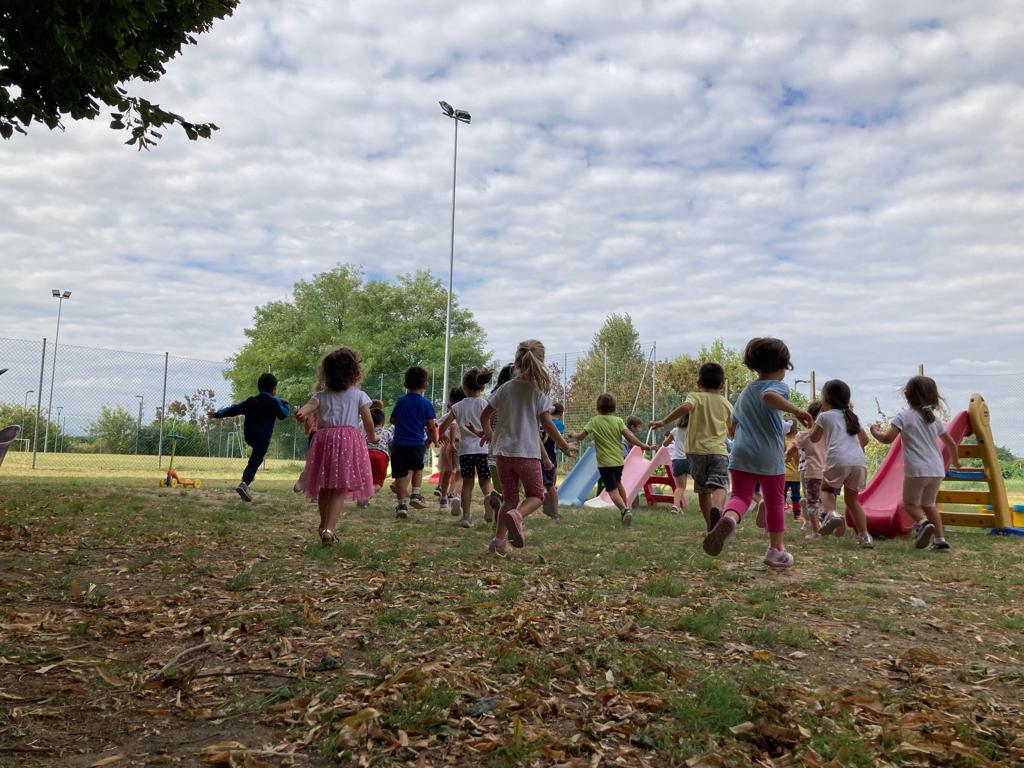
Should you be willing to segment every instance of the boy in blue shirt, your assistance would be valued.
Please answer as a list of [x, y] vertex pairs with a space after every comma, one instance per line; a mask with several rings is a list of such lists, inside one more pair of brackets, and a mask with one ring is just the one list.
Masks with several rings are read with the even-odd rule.
[[276, 396], [277, 380], [272, 373], [263, 373], [257, 381], [258, 394], [241, 402], [208, 414], [209, 418], [227, 418], [241, 415], [245, 417], [243, 431], [245, 442], [253, 449], [242, 476], [242, 480], [236, 488], [237, 493], [245, 502], [252, 502], [252, 497], [248, 487], [254, 480], [257, 470], [264, 460], [269, 446], [276, 420], [283, 420], [289, 415], [290, 407], [288, 403]]
[[[428, 372], [420, 366], [412, 366], [405, 372], [404, 383], [407, 393], [397, 400], [393, 408], [390, 422], [395, 428], [392, 440], [391, 456], [392, 476], [395, 480], [395, 489], [398, 499], [395, 516], [400, 519], [407, 519], [409, 506], [419, 509], [426, 508], [421, 489], [427, 431], [434, 444], [439, 442], [436, 416], [432, 403], [423, 395], [428, 379]], [[410, 494], [410, 474], [412, 490]]]
[[[542, 468], [543, 483], [546, 491], [544, 500], [543, 511], [545, 515], [552, 519], [559, 519], [557, 487], [557, 468], [558, 460], [556, 443], [553, 438], [542, 432], [541, 436], [544, 450], [552, 468], [547, 468], [546, 462]], [[559, 434], [565, 434], [565, 427], [562, 417], [564, 413], [564, 406], [559, 402], [555, 402], [552, 411], [553, 422]]]

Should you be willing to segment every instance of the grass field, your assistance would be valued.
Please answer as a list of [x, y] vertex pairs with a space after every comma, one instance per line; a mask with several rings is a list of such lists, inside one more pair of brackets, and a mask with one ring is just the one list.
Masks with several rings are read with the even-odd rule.
[[486, 556], [487, 526], [463, 531], [433, 507], [396, 522], [386, 498], [345, 516], [334, 549], [317, 543], [315, 510], [289, 491], [294, 472], [269, 473], [255, 485], [256, 502], [243, 505], [231, 490], [233, 471], [195, 491], [157, 489], [149, 476], [111, 467], [100, 477], [13, 473], [6, 462], [0, 480], [0, 704], [4, 708], [0, 762], [5, 765], [260, 765], [985, 766], [1022, 764], [1021, 691], [1024, 684], [1024, 541], [953, 528], [949, 555], [915, 551], [907, 541], [882, 541], [874, 551], [857, 550], [852, 539], [809, 542], [794, 529], [788, 542], [798, 561], [789, 573], [770, 573], [760, 564], [765, 542], [754, 525], [743, 525], [727, 552], [715, 561], [701, 553], [698, 516], [641, 510], [630, 529], [620, 528], [613, 513], [566, 510], [562, 521], [530, 520], [528, 547], [506, 561]]

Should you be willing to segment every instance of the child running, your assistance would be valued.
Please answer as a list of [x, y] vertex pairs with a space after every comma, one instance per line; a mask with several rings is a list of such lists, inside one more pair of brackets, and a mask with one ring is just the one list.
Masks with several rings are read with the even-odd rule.
[[[560, 519], [558, 510], [557, 475], [558, 458], [557, 453], [557, 443], [542, 430], [541, 434], [542, 446], [548, 460], [542, 464], [542, 473], [545, 492], [543, 510], [545, 515], [551, 519]], [[564, 413], [564, 406], [559, 402], [554, 402], [552, 412], [552, 420], [559, 433], [564, 435], [565, 427], [563, 419]]]
[[[302, 422], [316, 414], [318, 427], [310, 447], [303, 478], [304, 489], [308, 499], [318, 503], [320, 516], [319, 535], [324, 546], [337, 542], [335, 530], [342, 513], [344, 502], [350, 498], [360, 501], [371, 498], [374, 492], [374, 481], [367, 447], [368, 443], [377, 439], [370, 408], [372, 400], [357, 387], [363, 376], [361, 360], [356, 350], [341, 346], [325, 355], [317, 368], [317, 392], [295, 415]], [[361, 425], [365, 438], [358, 429]]]
[[[504, 556], [511, 553], [510, 542], [513, 547], [522, 548], [525, 542], [524, 519], [542, 506], [544, 493], [541, 469], [541, 447], [538, 438], [538, 420], [563, 452], [572, 453], [575, 447], [566, 442], [555, 427], [551, 414], [553, 406], [548, 394], [551, 386], [550, 374], [545, 365], [545, 347], [540, 341], [531, 339], [519, 342], [514, 359], [515, 377], [492, 394], [480, 417], [483, 430], [482, 443], [494, 443], [496, 459], [504, 497], [499, 513], [495, 535], [489, 545], [489, 551]], [[496, 428], [492, 429], [490, 416], [496, 413], [498, 417]], [[519, 483], [524, 488], [524, 501], [519, 503]]]
[[[823, 512], [821, 494], [826, 453], [826, 446], [824, 442], [815, 443], [810, 440], [811, 430], [804, 430], [797, 435], [793, 443], [787, 450], [787, 457], [794, 453], [799, 455], [800, 461], [799, 465], [805, 503], [805, 515], [810, 527], [810, 536], [819, 536]], [[821, 411], [821, 402], [816, 400], [808, 406], [808, 414], [816, 420]], [[845, 521], [841, 521], [841, 526], [835, 530], [836, 536], [842, 536], [845, 531]]]
[[685, 450], [687, 435], [687, 429], [690, 413], [684, 413], [677, 423], [665, 436], [663, 444], [668, 447], [671, 463], [671, 469], [675, 486], [673, 494], [673, 505], [670, 510], [672, 514], [682, 514], [686, 507], [685, 491], [690, 471]]
[[[492, 491], [484, 500], [485, 514], [485, 522], [490, 523], [497, 521], [499, 510], [503, 501], [500, 475], [497, 471], [495, 449], [494, 443], [487, 443], [488, 454], [488, 467], [491, 471]], [[502, 367], [499, 372], [494, 386], [491, 391], [492, 395], [503, 385], [513, 378], [515, 371], [514, 365], [510, 363]], [[497, 414], [493, 413], [489, 418], [492, 432], [496, 431], [497, 421]], [[472, 425], [462, 424], [471, 430], [479, 428], [478, 438], [483, 436], [482, 425], [476, 427]]]
[[255, 478], [256, 472], [265, 459], [276, 421], [288, 418], [290, 407], [286, 400], [276, 397], [277, 379], [272, 373], [263, 373], [257, 380], [258, 394], [243, 401], [219, 410], [207, 413], [210, 418], [225, 418], [244, 415], [243, 435], [246, 444], [253, 448], [236, 491], [245, 502], [252, 502], [252, 497], [249, 488]]
[[[886, 430], [879, 424], [871, 425], [871, 433], [880, 442], [889, 444], [901, 435], [904, 454], [903, 506], [908, 515], [916, 521], [914, 529], [917, 549], [925, 549], [934, 536], [931, 548], [937, 551], [948, 551], [951, 547], [945, 539], [942, 519], [936, 505], [937, 494], [949, 463], [956, 469], [960, 468], [957, 446], [935, 414], [942, 401], [935, 380], [925, 376], [914, 376], [906, 383], [903, 393], [909, 407], [898, 414]], [[940, 440], [946, 450], [947, 460], [938, 444]]]
[[466, 398], [462, 386], [451, 389], [448, 396], [446, 415], [438, 428], [440, 441], [438, 463], [438, 487], [439, 505], [442, 511], [451, 507], [451, 515], [457, 518], [460, 514], [455, 493], [455, 479], [459, 464], [460, 433], [458, 424], [450, 418], [452, 406]]
[[465, 397], [453, 405], [442, 421], [439, 428], [442, 433], [453, 423], [459, 431], [458, 454], [458, 464], [462, 480], [460, 496], [452, 499], [452, 516], [461, 515], [460, 524], [463, 528], [472, 528], [472, 500], [474, 480], [478, 480], [481, 491], [485, 498], [489, 497], [492, 489], [487, 450], [478, 437], [463, 425], [468, 424], [476, 425], [481, 423], [481, 415], [489, 403], [481, 395], [494, 374], [489, 369], [472, 367], [463, 374], [462, 387]]
[[[374, 428], [374, 440], [367, 440], [368, 455], [370, 461], [374, 495], [379, 491], [385, 482], [390, 458], [390, 451], [392, 436], [392, 429], [385, 425], [385, 411], [381, 400], [373, 400], [370, 405], [370, 412]], [[363, 508], [368, 505], [369, 499], [357, 501], [357, 506]]]
[[432, 442], [439, 443], [436, 416], [432, 403], [423, 395], [428, 379], [428, 372], [420, 366], [412, 366], [404, 373], [404, 386], [408, 392], [397, 400], [392, 410], [391, 423], [395, 428], [392, 444], [391, 462], [397, 500], [396, 519], [407, 519], [410, 507], [423, 510], [426, 506], [421, 490], [427, 432]]
[[729, 468], [732, 486], [730, 499], [720, 520], [704, 539], [703, 548], [708, 555], [718, 556], [749, 508], [756, 484], [760, 483], [764, 499], [764, 521], [758, 519], [759, 526], [767, 528], [770, 544], [762, 562], [774, 569], [785, 569], [793, 564], [795, 558], [784, 548], [785, 516], [785, 470], [783, 428], [780, 411], [790, 413], [807, 426], [812, 424], [811, 416], [788, 400], [789, 389], [782, 381], [786, 372], [793, 369], [788, 348], [782, 340], [774, 338], [754, 338], [746, 345], [743, 363], [758, 375], [757, 379], [746, 386], [738, 398], [730, 423], [730, 431], [735, 433]]
[[794, 522], [804, 522], [801, 513], [801, 493], [799, 452], [791, 453], [789, 449], [794, 445], [797, 434], [797, 428], [794, 422], [787, 420], [783, 420], [783, 427], [785, 446], [785, 465], [786, 473], [785, 496], [792, 500], [792, 511]]
[[702, 364], [698, 372], [698, 391], [689, 393], [685, 401], [664, 419], [652, 421], [650, 427], [657, 429], [689, 413], [685, 451], [698, 502], [708, 531], [712, 530], [720, 518], [725, 499], [725, 490], [729, 481], [729, 451], [727, 447], [728, 422], [734, 409], [722, 393], [725, 382], [724, 368], [718, 363], [708, 362]]
[[[597, 457], [598, 470], [606, 492], [619, 511], [621, 523], [627, 527], [631, 524], [633, 515], [629, 500], [625, 495], [622, 488], [622, 477], [624, 462], [621, 445], [624, 441], [643, 450], [656, 450], [657, 446], [649, 445], [639, 440], [633, 430], [620, 417], [615, 416], [616, 404], [615, 398], [610, 393], [602, 393], [597, 397], [596, 408], [598, 414], [590, 419], [581, 431], [568, 436], [577, 441], [581, 441], [589, 435], [593, 435]], [[637, 419], [638, 429], [642, 427], [642, 423]]]
[[840, 529], [843, 520], [836, 512], [836, 489], [843, 489], [844, 500], [853, 520], [860, 547], [866, 549], [874, 548], [873, 540], [867, 529], [866, 517], [858, 496], [866, 486], [866, 460], [864, 450], [869, 440], [852, 408], [850, 387], [844, 382], [833, 378], [822, 387], [822, 410], [816, 420], [809, 439], [813, 442], [825, 441], [826, 445], [826, 458], [823, 476], [824, 503], [826, 516], [820, 529], [821, 535], [826, 536]]

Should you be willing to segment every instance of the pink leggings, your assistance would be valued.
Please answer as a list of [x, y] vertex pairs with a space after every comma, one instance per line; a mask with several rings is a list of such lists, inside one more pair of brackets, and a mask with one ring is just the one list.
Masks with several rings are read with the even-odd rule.
[[763, 475], [732, 469], [730, 473], [732, 488], [726, 511], [734, 511], [741, 520], [749, 508], [755, 489], [755, 484], [760, 483], [765, 505], [766, 519], [766, 529], [770, 534], [785, 531], [785, 474], [775, 475]]

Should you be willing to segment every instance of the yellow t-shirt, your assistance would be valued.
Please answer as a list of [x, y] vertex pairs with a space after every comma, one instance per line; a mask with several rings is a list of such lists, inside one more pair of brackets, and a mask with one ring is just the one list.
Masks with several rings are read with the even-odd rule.
[[684, 402], [693, 406], [689, 419], [686, 446], [686, 455], [729, 455], [726, 446], [727, 424], [733, 410], [731, 403], [721, 393], [697, 391], [689, 394]]
[[625, 422], [619, 417], [610, 414], [593, 416], [587, 423], [583, 429], [594, 438], [596, 449], [598, 467], [611, 467], [622, 466], [624, 462], [622, 450], [622, 435], [626, 428]]
[[[800, 482], [799, 462], [800, 463], [799, 451], [786, 461], [786, 482]], [[795, 434], [791, 433], [785, 437], [785, 449], [788, 450], [795, 441]]]

